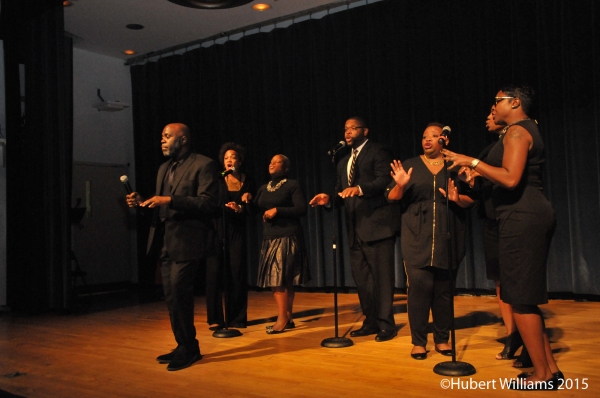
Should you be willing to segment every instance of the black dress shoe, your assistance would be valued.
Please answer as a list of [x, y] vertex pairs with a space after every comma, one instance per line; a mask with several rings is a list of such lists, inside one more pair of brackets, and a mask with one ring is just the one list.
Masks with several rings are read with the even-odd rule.
[[294, 329], [296, 326], [294, 322], [295, 321], [288, 321], [287, 326], [286, 324], [286, 329]]
[[350, 336], [353, 337], [361, 337], [376, 334], [377, 334], [379, 330], [366, 327], [362, 327], [356, 330], [350, 332]]
[[397, 335], [397, 331], [395, 329], [393, 330], [382, 330], [378, 332], [376, 338], [375, 336], [375, 341], [380, 342], [388, 341], [392, 339]]
[[557, 390], [561, 385], [556, 374], [560, 372], [556, 372], [549, 380], [545, 381], [536, 381], [538, 382], [527, 381], [523, 378], [518, 378], [514, 380], [513, 379], [509, 385], [509, 388], [513, 390], [531, 391], [548, 390]]
[[221, 324], [217, 325], [211, 326], [210, 325], [209, 330], [214, 331], [221, 330], [225, 328], [225, 326]]
[[159, 355], [156, 359], [157, 362], [161, 364], [169, 363], [174, 357], [174, 351], [171, 352], [167, 354]]
[[167, 367], [167, 371], [175, 371], [179, 370], [184, 369], [190, 366], [194, 363], [202, 359], [202, 356], [199, 351], [198, 351], [190, 355], [183, 355], [179, 354], [174, 356]]
[[453, 355], [453, 351], [451, 349], [445, 350], [440, 349], [436, 346], [435, 345], [435, 350], [441, 354], [441, 355], [446, 356], [451, 356]]

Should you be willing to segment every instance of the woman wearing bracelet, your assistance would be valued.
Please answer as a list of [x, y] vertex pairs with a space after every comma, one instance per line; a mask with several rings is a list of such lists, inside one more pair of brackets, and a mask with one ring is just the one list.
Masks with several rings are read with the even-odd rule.
[[527, 114], [531, 105], [533, 93], [528, 87], [506, 86], [496, 94], [494, 121], [498, 124], [506, 124], [504, 134], [487, 156], [486, 162], [446, 150], [442, 151], [444, 158], [454, 163], [452, 167], [467, 166], [472, 170], [466, 172], [468, 180], [480, 176], [491, 181], [494, 185], [492, 198], [499, 230], [499, 252], [501, 299], [512, 306], [515, 322], [533, 363], [534, 370], [532, 374], [523, 373], [519, 375], [519, 381], [512, 383], [511, 387], [517, 389], [557, 389], [563, 376], [556, 365], [546, 333], [542, 312], [537, 305], [547, 303], [546, 262], [556, 222], [553, 207], [543, 194], [542, 183], [543, 179], [544, 145], [536, 123]]
[[[450, 309], [455, 275], [450, 269], [456, 271], [465, 253], [465, 213], [463, 208], [470, 206], [473, 202], [471, 198], [459, 192], [454, 180], [456, 172], [449, 176], [448, 185], [449, 212], [446, 211], [444, 162], [440, 151], [450, 140], [442, 135], [442, 125], [438, 123], [429, 123], [422, 136], [423, 155], [401, 162], [395, 159], [391, 165], [393, 181], [387, 189], [387, 198], [391, 201], [401, 200], [403, 211], [402, 219], [401, 242], [403, 258], [408, 280], [408, 314], [413, 346], [410, 357], [419, 360], [427, 359], [427, 329], [430, 311], [433, 317], [435, 350], [446, 356], [452, 356], [452, 350], [448, 343], [450, 326], [452, 321]], [[449, 259], [448, 250], [450, 250], [453, 258]], [[446, 228], [449, 220], [450, 231]], [[452, 240], [446, 239], [449, 234]]]

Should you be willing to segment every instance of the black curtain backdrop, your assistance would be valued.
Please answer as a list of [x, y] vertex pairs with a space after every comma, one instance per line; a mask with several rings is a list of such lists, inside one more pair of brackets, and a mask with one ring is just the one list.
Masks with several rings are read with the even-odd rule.
[[[27, 0], [18, 2], [2, 0], [1, 36], [4, 42], [7, 122], [7, 249], [7, 302], [12, 310], [34, 312], [52, 309], [64, 309], [70, 306], [70, 271], [71, 236], [69, 215], [71, 196], [73, 92], [72, 87], [72, 39], [65, 38], [62, 0]], [[22, 78], [25, 82], [25, 96], [21, 98], [19, 83]], [[19, 64], [24, 65], [24, 76], [19, 73]], [[24, 101], [24, 118], [20, 108]]]
[[[558, 225], [548, 263], [548, 291], [600, 295], [600, 241], [596, 226], [600, 216], [600, 145], [598, 139], [600, 118], [600, 7], [595, 0], [508, 0], [501, 2], [427, 0], [423, 1], [392, 0], [380, 2], [263, 33], [131, 67], [138, 191], [152, 194], [158, 165], [164, 160], [160, 151], [160, 134], [165, 124], [176, 121], [188, 124], [194, 133], [196, 151], [215, 158], [222, 143], [235, 140], [248, 148], [246, 171], [262, 183], [268, 180], [267, 165], [273, 155], [283, 153], [292, 160], [292, 176], [300, 180], [307, 199], [320, 192], [330, 192], [334, 184], [334, 172], [325, 150], [343, 138], [342, 128], [347, 117], [363, 114], [370, 122], [372, 140], [390, 145], [401, 161], [421, 154], [420, 137], [428, 121], [437, 121], [452, 126], [450, 149], [475, 156], [494, 138], [483, 126], [496, 92], [504, 83], [525, 83], [537, 90], [538, 106], [531, 116], [539, 120], [546, 147], [546, 193], [557, 211]], [[305, 224], [313, 278], [308, 287], [332, 286], [332, 215], [318, 209], [310, 209]], [[492, 289], [494, 284], [486, 279], [481, 240], [481, 223], [472, 211], [468, 253], [459, 271], [458, 288]], [[344, 238], [340, 258], [341, 286], [354, 286], [346, 253], [345, 233], [338, 234]], [[256, 220], [249, 250], [257, 257], [261, 223]], [[405, 287], [401, 256], [398, 252], [396, 287]], [[142, 265], [140, 281], [154, 280], [154, 266]], [[144, 252], [148, 227], [140, 223], [140, 254]], [[250, 264], [249, 284], [255, 284], [256, 262]]]

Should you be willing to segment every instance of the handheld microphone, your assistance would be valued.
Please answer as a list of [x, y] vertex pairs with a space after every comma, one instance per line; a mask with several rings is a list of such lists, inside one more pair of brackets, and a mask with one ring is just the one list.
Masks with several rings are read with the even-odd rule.
[[233, 167], [230, 169], [226, 170], [220, 173], [221, 177], [222, 178], [223, 178], [230, 174], [234, 173], [236, 171], [234, 167]]
[[124, 187], [128, 194], [130, 194], [133, 192], [134, 192], [128, 180], [128, 176], [126, 175], [122, 175], [120, 178], [121, 183], [125, 184], [124, 185]]
[[[450, 126], [444, 126], [442, 130], [441, 136], [444, 137], [449, 137], [451, 130]], [[439, 144], [443, 146], [445, 146], [446, 142], [443, 138], [440, 138], [438, 141]]]
[[333, 155], [339, 151], [339, 150], [347, 145], [345, 141], [343, 140], [339, 142], [338, 142], [333, 148], [326, 153], [329, 155]]

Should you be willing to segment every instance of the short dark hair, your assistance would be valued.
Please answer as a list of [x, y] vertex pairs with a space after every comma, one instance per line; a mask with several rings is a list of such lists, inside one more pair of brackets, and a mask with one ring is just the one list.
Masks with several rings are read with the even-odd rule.
[[243, 164], [244, 163], [246, 150], [243, 146], [234, 142], [225, 142], [221, 147], [219, 153], [219, 162], [224, 166], [224, 156], [227, 151], [232, 150], [236, 152], [239, 162]]
[[513, 84], [508, 84], [500, 89], [508, 96], [519, 98], [521, 102], [521, 106], [524, 112], [527, 114], [529, 113], [532, 107], [533, 103], [533, 98], [535, 94], [534, 90], [530, 87], [526, 86], [521, 86]]
[[291, 163], [288, 157], [282, 154], [278, 154], [274, 156], [280, 156], [282, 159], [283, 165], [286, 170], [286, 174], [289, 173], [291, 167]]
[[361, 116], [353, 116], [346, 119], [349, 120], [355, 120], [364, 128], [368, 128], [368, 124], [366, 118], [365, 118]]
[[442, 128], [446, 126], [441, 123], [437, 122], [430, 122], [426, 127], [426, 128], [431, 126], [435, 126], [440, 128], [442, 129], [444, 129]]

